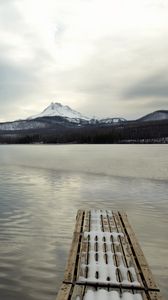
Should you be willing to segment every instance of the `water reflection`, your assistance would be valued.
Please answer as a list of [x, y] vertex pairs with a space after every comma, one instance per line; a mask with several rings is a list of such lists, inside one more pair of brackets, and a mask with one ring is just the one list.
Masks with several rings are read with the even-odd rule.
[[[167, 287], [168, 268], [166, 264], [168, 253], [167, 228], [168, 194], [166, 178], [160, 179], [165, 176], [159, 168], [159, 180], [154, 180], [150, 177], [146, 178], [129, 176], [124, 177], [121, 165], [118, 176], [104, 174], [105, 166], [99, 166], [99, 174], [94, 173], [94, 161], [92, 169], [91, 161], [92, 149], [88, 150], [87, 155], [80, 160], [82, 148], [76, 150], [77, 163], [73, 162], [76, 153], [72, 152], [71, 171], [57, 170], [56, 163], [59, 159], [68, 156], [71, 152], [62, 153], [52, 146], [48, 161], [53, 160], [53, 169], [39, 168], [40, 161], [35, 162], [33, 167], [26, 166], [28, 158], [24, 163], [25, 153], [22, 154], [21, 163], [9, 164], [1, 164], [0, 177], [0, 227], [1, 231], [0, 238], [1, 242], [0, 251], [0, 295], [3, 300], [16, 300], [24, 299], [28, 300], [49, 299], [55, 299], [56, 292], [63, 277], [64, 269], [73, 231], [76, 211], [80, 208], [88, 209], [93, 208], [122, 209], [126, 210], [157, 280], [165, 296], [168, 296]], [[112, 148], [109, 150], [104, 165], [107, 165]], [[88, 157], [88, 153], [90, 154], [84, 170], [82, 161]], [[140, 157], [140, 163], [143, 159], [144, 149], [141, 157], [139, 152], [133, 157]], [[101, 146], [95, 155], [100, 157]], [[81, 161], [81, 171], [74, 169], [80, 166]], [[88, 172], [89, 162], [92, 172]], [[10, 156], [11, 147], [6, 156]], [[36, 159], [38, 154], [33, 149]], [[1, 158], [5, 156], [3, 151]], [[115, 155], [111, 155], [111, 161]], [[130, 170], [131, 174], [136, 171]], [[148, 150], [146, 155], [150, 156]], [[29, 157], [30, 165], [32, 164]]]

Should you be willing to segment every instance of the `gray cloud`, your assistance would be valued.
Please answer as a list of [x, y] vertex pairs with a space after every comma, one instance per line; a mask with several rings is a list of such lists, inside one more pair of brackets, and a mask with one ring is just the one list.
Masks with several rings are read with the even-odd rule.
[[22, 29], [23, 22], [24, 22], [23, 18], [19, 12], [16, 6], [16, 1], [14, 0], [1, 0], [0, 3], [0, 18], [1, 30], [4, 29], [5, 31], [10, 30], [18, 30], [18, 28]]
[[[126, 117], [134, 117], [161, 107], [167, 109], [168, 81], [165, 59], [168, 49], [168, 43], [166, 39], [168, 32], [164, 18], [165, 11], [158, 1], [149, 0], [146, 5], [146, 1], [129, 1], [123, 16], [120, 5], [114, 0], [106, 0], [106, 5], [96, 0], [83, 0], [79, 1], [71, 0], [71, 5], [67, 6], [67, 0], [63, 0], [59, 3], [53, 0], [43, 2], [39, 10], [37, 4], [41, 1], [17, 0], [1, 0], [0, 5], [0, 96], [1, 112], [5, 119], [23, 117], [25, 103], [29, 103], [33, 114], [37, 113], [51, 101], [61, 101], [65, 104], [69, 105], [87, 115], [108, 116], [120, 115]], [[138, 4], [141, 8], [139, 17], [139, 11], [136, 7]], [[163, 67], [165, 71], [159, 72]]]
[[[152, 75], [151, 75], [142, 80], [141, 80], [133, 85], [134, 86], [129, 87], [125, 93], [123, 95], [124, 98], [133, 99], [145, 98], [149, 97], [150, 98], [152, 97], [156, 98], [156, 97], [160, 99], [161, 98], [168, 98], [168, 73], [167, 71], [163, 71], [156, 74]], [[167, 104], [167, 102], [164, 103]]]
[[28, 93], [29, 93], [33, 92], [31, 91], [37, 88], [38, 78], [33, 74], [33, 70], [29, 69], [28, 70], [24, 67], [15, 66], [11, 64], [5, 63], [0, 62], [0, 96], [1, 102], [5, 101], [9, 102], [14, 101], [19, 98]]

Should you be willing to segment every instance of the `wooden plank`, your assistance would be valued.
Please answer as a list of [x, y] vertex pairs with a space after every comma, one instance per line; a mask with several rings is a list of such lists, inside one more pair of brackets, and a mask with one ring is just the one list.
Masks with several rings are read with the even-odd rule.
[[[100, 297], [99, 291], [104, 291], [109, 292], [109, 296], [108, 298], [114, 297], [114, 295], [112, 296], [110, 292], [117, 292], [118, 294], [117, 300], [118, 299], [123, 299], [124, 296], [124, 299], [128, 299], [128, 295], [124, 295], [127, 293], [129, 293], [132, 295], [136, 295], [136, 298], [139, 299], [137, 296], [141, 296], [142, 300], [149, 300], [149, 296], [147, 296], [145, 292], [141, 290], [132, 291], [131, 289], [125, 289], [117, 288], [105, 287], [93, 286], [75, 285], [71, 296], [70, 300], [83, 300], [86, 295], [88, 294], [86, 293], [91, 291], [95, 292], [93, 299], [101, 299], [102, 293]], [[162, 300], [160, 299], [151, 299], [154, 300]], [[106, 298], [107, 300], [107, 296], [106, 294]], [[91, 297], [91, 295], [88, 296], [90, 297]], [[88, 298], [90, 299], [92, 298]]]
[[76, 217], [76, 223], [74, 232], [71, 246], [70, 250], [66, 267], [64, 277], [64, 282], [71, 283], [73, 283], [75, 279], [75, 275], [76, 275], [79, 255], [81, 238], [81, 232], [83, 229], [83, 225], [85, 212], [83, 210], [79, 210]]
[[71, 283], [73, 283], [75, 279], [76, 263], [78, 255], [79, 244], [81, 237], [80, 233], [74, 233], [73, 236], [72, 244], [70, 250], [68, 259], [65, 271], [64, 278], [64, 282]]
[[[120, 243], [121, 237], [118, 237], [118, 244], [115, 243], [117, 242], [112, 241], [112, 248], [115, 255], [114, 257], [114, 261], [117, 268], [117, 280], [120, 282], [122, 282], [122, 277], [121, 273], [119, 269], [121, 261], [121, 259], [123, 264], [126, 268], [127, 266], [126, 261], [124, 256], [123, 253], [122, 248]], [[112, 232], [120, 232], [122, 231], [118, 230], [117, 225], [115, 219], [115, 213], [110, 211], [106, 211], [107, 217], [107, 222], [109, 227], [109, 231]], [[122, 255], [122, 257], [118, 257], [118, 253], [121, 253]]]
[[[137, 290], [127, 289], [121, 289], [121, 291], [122, 295], [127, 292], [128, 292], [133, 295], [136, 295], [141, 296], [142, 300], [149, 300], [149, 298], [147, 298], [147, 296], [145, 292], [146, 291], [141, 290]], [[127, 299], [129, 298], [124, 297]], [[139, 299], [138, 296], [137, 299]]]
[[123, 225], [124, 230], [127, 236], [129, 242], [131, 246], [132, 251], [134, 255], [135, 261], [137, 265], [137, 267], [141, 270], [142, 276], [141, 274], [141, 278], [143, 277], [144, 284], [147, 289], [150, 289], [159, 290], [154, 280], [152, 273], [148, 264], [145, 258], [140, 246], [134, 233], [131, 226], [128, 221], [127, 215], [125, 213], [121, 213], [119, 212], [120, 219]]
[[107, 210], [106, 212], [107, 216], [107, 220], [110, 233], [111, 232], [115, 231], [116, 233], [116, 227], [114, 221], [114, 219], [112, 213], [114, 212], [110, 211]]
[[74, 232], [80, 233], [84, 230], [82, 228], [83, 224], [85, 215], [85, 211], [83, 210], [78, 210], [76, 218], [76, 222]]
[[90, 231], [90, 211], [85, 211], [84, 221], [83, 226], [83, 232], [87, 232]]
[[[89, 232], [91, 229], [91, 212], [89, 211], [79, 210], [76, 219], [76, 223], [69, 255], [64, 277], [64, 281], [60, 289], [56, 299], [59, 300], [83, 300], [85, 294], [89, 290], [94, 290], [119, 291], [119, 295], [128, 292], [132, 294], [140, 294], [143, 300], [163, 300], [163, 299], [154, 281], [152, 274], [142, 251], [129, 222], [126, 214], [122, 212], [112, 213], [109, 211], [100, 211], [100, 227], [103, 232], [116, 232], [121, 233], [122, 231], [125, 237], [118, 237], [119, 244], [115, 243], [112, 236], [112, 246], [111, 251], [115, 254], [114, 258], [115, 264], [118, 268], [117, 273], [118, 280], [121, 284], [119, 286], [98, 282], [83, 282], [78, 281], [79, 276], [87, 277], [87, 267], [85, 270], [81, 268], [81, 264], [88, 265], [89, 259], [89, 237], [88, 239], [84, 237], [84, 232]], [[123, 263], [126, 268], [132, 267], [135, 268], [138, 279], [141, 285], [140, 288], [136, 286], [129, 286], [125, 284], [122, 284], [122, 274], [119, 269], [121, 261], [122, 258]], [[104, 253], [106, 254], [109, 244], [106, 246], [106, 238], [103, 236], [104, 242], [102, 245]], [[134, 280], [130, 272], [127, 279], [131, 282]], [[104, 259], [107, 256], [107, 261], [109, 256], [105, 254]], [[99, 255], [95, 248], [95, 254]]]
[[61, 286], [56, 298], [56, 300], [69, 300], [70, 293], [72, 288], [72, 285], [70, 284], [64, 284], [64, 282]]
[[[117, 229], [118, 232], [122, 232], [124, 235], [124, 237], [123, 238], [119, 237], [120, 245], [120, 250], [123, 254], [123, 256], [125, 259], [126, 264], [127, 268], [133, 267], [135, 270], [137, 277], [138, 282], [139, 282], [141, 287], [145, 287], [144, 286], [143, 282], [141, 278], [141, 273], [136, 264], [135, 259], [134, 261], [134, 256], [132, 252], [131, 248], [123, 227], [120, 219], [118, 213], [114, 213], [113, 215], [114, 217]], [[131, 280], [131, 275], [130, 277], [130, 282]]]
[[149, 292], [147, 293], [150, 300], [163, 300], [163, 298], [160, 292]]
[[107, 211], [103, 211], [106, 213], [102, 213], [101, 217], [102, 229], [104, 232], [110, 232], [110, 229], [108, 220], [107, 216], [108, 212]]
[[70, 299], [73, 300], [82, 300], [84, 296], [85, 290], [86, 287], [83, 285], [75, 285]]
[[89, 249], [88, 251], [89, 245], [89, 241], [84, 236], [84, 232], [86, 232], [90, 231], [90, 211], [85, 211], [84, 225], [83, 228], [84, 231], [82, 235], [80, 251], [79, 258], [79, 262], [77, 268], [78, 266], [77, 275], [77, 281], [80, 276], [86, 278], [87, 276], [87, 268], [84, 269], [82, 266], [84, 265], [88, 265], [89, 253]]
[[56, 298], [56, 300], [75, 300], [79, 299], [81, 300], [84, 298], [85, 292], [86, 294], [88, 290], [99, 290], [114, 291], [118, 291], [121, 295], [127, 292], [128, 292], [131, 294], [136, 294], [141, 295], [142, 299], [145, 300], [164, 300], [159, 292], [146, 292], [142, 290], [137, 290], [133, 291], [130, 289], [121, 289], [108, 287], [104, 288], [91, 286], [81, 285], [76, 284], [74, 287], [70, 284], [62, 284], [62, 285]]

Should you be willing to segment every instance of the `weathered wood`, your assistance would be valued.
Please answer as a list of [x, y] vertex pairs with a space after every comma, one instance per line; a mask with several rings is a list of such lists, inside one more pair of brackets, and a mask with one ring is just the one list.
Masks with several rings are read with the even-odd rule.
[[102, 226], [102, 230], [105, 232], [110, 232], [109, 224], [108, 219], [107, 217], [108, 213], [106, 210], [105, 213], [102, 214], [101, 220]]
[[67, 263], [64, 276], [64, 282], [71, 283], [73, 283], [75, 279], [75, 271], [77, 270], [78, 264], [77, 259], [78, 261], [80, 248], [81, 235], [82, 229], [83, 231], [82, 224], [83, 226], [85, 212], [81, 210], [79, 210], [77, 214], [76, 221], [76, 223], [71, 246]]
[[84, 233], [90, 231], [90, 213], [91, 212], [87, 211], [85, 212], [85, 216], [83, 224], [83, 232], [81, 240], [81, 244], [79, 252], [80, 252], [79, 257], [79, 261], [77, 271], [77, 278], [79, 278], [81, 276], [86, 276], [86, 270], [85, 270], [81, 267], [86, 264], [87, 264], [88, 260], [88, 242], [86, 238], [85, 240]]
[[83, 299], [85, 291], [85, 286], [83, 285], [75, 285], [71, 296], [71, 300], [78, 300]]
[[143, 253], [141, 248], [133, 231], [129, 222], [128, 221], [127, 215], [124, 213], [120, 213], [119, 211], [119, 215], [129, 242], [133, 253], [134, 255], [135, 260], [138, 267], [141, 271], [141, 277], [144, 277], [144, 283], [148, 289], [153, 289], [157, 290], [158, 288], [154, 280], [152, 273]]
[[73, 283], [75, 279], [75, 272], [77, 265], [78, 250], [79, 246], [79, 241], [81, 237], [80, 233], [74, 233], [71, 247], [67, 263], [64, 276], [64, 282], [71, 283]]
[[81, 233], [83, 231], [82, 228], [85, 216], [85, 211], [83, 210], [78, 210], [76, 218], [76, 222], [74, 232]]
[[[107, 221], [109, 233], [110, 232], [116, 231], [116, 226], [114, 218], [112, 214], [107, 211], [106, 210], [107, 217]], [[115, 264], [118, 268], [119, 266], [119, 261], [117, 257], [117, 254], [116, 254], [119, 250], [119, 249], [118, 245], [117, 245], [112, 242], [112, 249], [115, 255], [114, 256]], [[117, 278], [120, 283], [122, 280], [121, 275], [119, 271], [117, 271]], [[107, 229], [107, 225], [105, 225], [106, 227]]]
[[56, 300], [68, 300], [69, 298], [70, 292], [72, 288], [72, 285], [70, 284], [65, 284], [63, 283], [60, 288], [59, 292], [58, 292]]
[[[118, 292], [118, 297], [125, 293], [135, 294], [139, 295], [137, 299], [148, 300], [163, 300], [158, 288], [154, 280], [148, 264], [146, 260], [135, 235], [128, 221], [127, 215], [123, 212], [115, 212], [98, 210], [93, 212], [93, 214], [89, 211], [79, 210], [76, 219], [76, 223], [69, 255], [65, 272], [64, 280], [57, 297], [57, 300], [80, 300], [85, 299], [85, 294], [95, 291], [113, 291]], [[108, 280], [103, 281], [97, 279], [100, 277], [91, 278], [91, 282], [87, 280], [87, 275], [91, 254], [96, 268], [99, 260], [99, 255], [101, 255], [101, 262], [103, 262], [105, 270], [108, 263], [108, 259], [112, 255], [114, 262], [112, 267], [117, 267], [117, 282], [112, 280], [110, 284]], [[123, 273], [122, 266], [126, 269], [126, 273]], [[129, 268], [132, 268], [136, 271], [133, 273]], [[96, 271], [95, 276], [99, 276], [99, 272]], [[98, 295], [98, 297], [103, 294], [97, 293], [93, 295]], [[98, 242], [95, 241], [100, 241], [99, 248], [97, 248]], [[136, 276], [140, 285], [137, 285]], [[97, 221], [97, 216], [101, 218]], [[127, 277], [126, 281], [122, 280]], [[92, 241], [90, 244], [90, 236]], [[79, 278], [84, 278], [80, 280]]]
[[150, 292], [146, 293], [148, 294], [150, 300], [163, 300], [163, 298], [160, 292]]
[[87, 232], [90, 231], [90, 211], [85, 211], [85, 215], [83, 227], [83, 232]]
[[[138, 295], [141, 296], [142, 300], [149, 300], [147, 297], [146, 293], [142, 290], [138, 290], [126, 289], [121, 289], [121, 295], [122, 295], [126, 292], [128, 292], [134, 295]], [[138, 297], [137, 299], [139, 299]]]
[[[143, 282], [141, 278], [141, 273], [136, 264], [133, 253], [132, 253], [130, 245], [124, 230], [123, 226], [119, 217], [118, 213], [113, 213], [114, 219], [115, 219], [116, 227], [118, 232], [122, 232], [124, 234], [124, 238], [119, 238], [120, 242], [121, 252], [122, 252], [126, 262], [126, 266], [129, 268], [130, 267], [134, 267], [137, 277], [138, 280], [141, 286], [141, 287], [145, 287], [144, 286]], [[130, 280], [131, 282], [131, 277]]]

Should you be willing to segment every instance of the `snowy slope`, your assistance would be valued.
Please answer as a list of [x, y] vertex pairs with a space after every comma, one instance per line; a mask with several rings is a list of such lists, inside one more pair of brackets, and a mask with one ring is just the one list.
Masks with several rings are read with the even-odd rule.
[[41, 122], [30, 120], [31, 121], [22, 120], [20, 121], [8, 122], [4, 123], [0, 123], [0, 130], [5, 131], [26, 130], [33, 129], [46, 128], [46, 124]]
[[88, 121], [91, 119], [87, 117], [74, 110], [72, 110], [69, 106], [65, 106], [59, 103], [51, 103], [42, 113], [29, 117], [28, 120], [44, 117], [49, 117], [58, 116], [67, 118], [72, 119], [80, 119]]
[[100, 119], [99, 122], [105, 124], [118, 124], [128, 121], [126, 119], [122, 118], [107, 118], [103, 119]]
[[[59, 103], [51, 103], [43, 112], [34, 116], [30, 117], [25, 120], [20, 120], [12, 122], [8, 122], [0, 123], [0, 130], [5, 131], [10, 130], [8, 131], [36, 129], [56, 128], [57, 126], [72, 127], [92, 125], [99, 126], [113, 126], [119, 124], [127, 124], [127, 120], [123, 118], [108, 118], [98, 119], [96, 118], [92, 119], [88, 117], [84, 116], [80, 113], [72, 109], [68, 106], [65, 106]], [[141, 118], [135, 121], [137, 122], [150, 121], [168, 120], [168, 110], [159, 110], [161, 111], [156, 111]]]
[[156, 111], [147, 115], [146, 115], [136, 121], [155, 121], [164, 120], [168, 120], [168, 110], [158, 110], [160, 111]]

